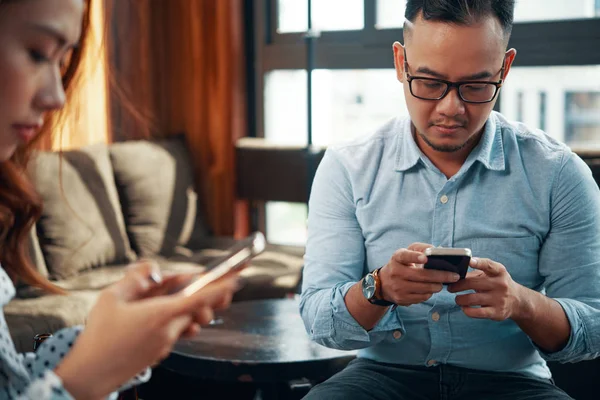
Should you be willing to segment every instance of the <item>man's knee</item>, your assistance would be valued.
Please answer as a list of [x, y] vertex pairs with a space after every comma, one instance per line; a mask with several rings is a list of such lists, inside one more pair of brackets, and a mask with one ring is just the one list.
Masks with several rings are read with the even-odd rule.
[[315, 386], [309, 392], [303, 399], [306, 400], [347, 400], [351, 399], [362, 400], [370, 400], [374, 398], [372, 393], [367, 392], [365, 388], [360, 385], [350, 383], [330, 378], [330, 379]]
[[377, 365], [371, 361], [358, 358], [350, 363], [347, 367], [330, 378], [311, 389], [304, 399], [315, 400], [320, 400], [324, 399], [331, 400], [370, 400], [375, 399], [388, 400], [398, 400], [397, 389], [381, 382], [391, 383], [388, 375], [388, 371], [382, 370], [382, 367]]

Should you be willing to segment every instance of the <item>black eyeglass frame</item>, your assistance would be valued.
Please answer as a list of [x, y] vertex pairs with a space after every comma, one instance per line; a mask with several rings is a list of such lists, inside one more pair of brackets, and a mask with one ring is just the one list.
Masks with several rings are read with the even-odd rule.
[[[404, 69], [411, 94], [414, 97], [422, 100], [433, 101], [437, 101], [442, 99], [449, 93], [451, 89], [455, 87], [460, 98], [464, 103], [479, 104], [483, 104], [491, 102], [495, 99], [503, 83], [506, 60], [506, 56], [504, 57], [502, 66], [500, 70], [500, 80], [496, 82], [488, 81], [466, 81], [454, 82], [441, 79], [417, 76], [411, 76], [408, 71], [408, 65], [405, 48], [403, 49], [404, 55]], [[468, 84], [490, 84], [495, 86], [495, 91], [490, 100], [484, 101], [472, 101], [464, 99], [460, 89], [461, 86]], [[437, 98], [426, 98], [418, 96], [413, 93], [412, 82], [415, 79], [432, 81], [446, 84], [446, 90]]]

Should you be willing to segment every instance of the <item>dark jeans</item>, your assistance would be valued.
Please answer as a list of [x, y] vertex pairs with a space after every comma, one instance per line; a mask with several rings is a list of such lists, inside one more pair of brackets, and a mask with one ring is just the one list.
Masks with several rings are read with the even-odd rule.
[[417, 367], [378, 363], [364, 358], [359, 358], [354, 360], [343, 370], [326, 381], [314, 387], [304, 399], [351, 400], [428, 400], [432, 399], [449, 400], [567, 400], [572, 398], [553, 384], [550, 380], [538, 379], [515, 373], [486, 372], [445, 365], [430, 367]]

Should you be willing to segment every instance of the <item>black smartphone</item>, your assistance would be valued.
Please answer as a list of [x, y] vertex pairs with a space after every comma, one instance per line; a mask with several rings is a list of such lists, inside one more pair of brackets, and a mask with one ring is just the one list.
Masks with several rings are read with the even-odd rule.
[[201, 274], [195, 275], [185, 282], [179, 283], [175, 286], [167, 289], [167, 294], [173, 294], [181, 292], [182, 295], [189, 296], [195, 293], [211, 283], [215, 281], [229, 273], [243, 269], [248, 261], [260, 254], [266, 249], [266, 240], [264, 236], [261, 232], [256, 232], [229, 249], [227, 256], [219, 260], [217, 264], [209, 268], [208, 271]]
[[424, 254], [428, 257], [428, 261], [424, 264], [424, 268], [429, 269], [433, 269], [457, 273], [460, 277], [460, 279], [464, 279], [467, 272], [471, 257], [471, 250], [467, 248], [454, 248], [432, 247], [426, 249]]

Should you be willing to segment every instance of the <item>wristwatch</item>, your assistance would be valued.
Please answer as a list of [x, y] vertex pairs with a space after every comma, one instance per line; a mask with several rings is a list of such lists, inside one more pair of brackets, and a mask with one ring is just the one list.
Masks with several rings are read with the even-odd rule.
[[373, 304], [381, 306], [395, 306], [395, 304], [386, 300], [381, 297], [381, 283], [378, 275], [380, 268], [369, 273], [363, 278], [362, 283], [362, 290], [363, 294], [368, 301]]

